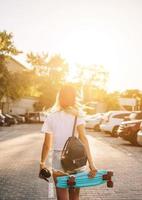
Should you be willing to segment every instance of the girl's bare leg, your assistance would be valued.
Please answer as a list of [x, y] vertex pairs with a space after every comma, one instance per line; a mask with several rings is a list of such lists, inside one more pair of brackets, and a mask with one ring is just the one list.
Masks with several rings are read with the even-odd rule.
[[70, 188], [69, 191], [69, 200], [79, 200], [79, 198], [80, 188]]
[[[69, 200], [69, 194], [68, 189], [60, 188], [58, 188], [56, 187], [57, 200]], [[66, 175], [64, 173], [60, 173], [59, 171], [54, 172], [56, 171], [53, 171], [53, 178], [56, 185], [56, 178], [57, 176], [61, 176]]]

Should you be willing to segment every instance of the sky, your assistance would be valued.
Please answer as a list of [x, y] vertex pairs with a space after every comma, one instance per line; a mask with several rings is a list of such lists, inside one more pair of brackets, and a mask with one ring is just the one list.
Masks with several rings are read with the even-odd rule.
[[27, 60], [25, 54], [31, 51], [39, 53], [46, 52], [50, 55], [57, 53], [67, 60], [72, 68], [76, 64], [84, 64], [88, 65], [93, 64], [102, 64], [109, 73], [109, 80], [106, 88], [110, 91], [117, 90], [134, 89], [138, 89], [142, 90], [142, 80], [141, 76], [142, 68], [142, 0], [3, 0], [5, 1], [0, 0], [0, 31], [6, 30], [13, 33], [15, 46], [19, 49], [23, 51], [23, 54], [15, 57], [23, 63]]

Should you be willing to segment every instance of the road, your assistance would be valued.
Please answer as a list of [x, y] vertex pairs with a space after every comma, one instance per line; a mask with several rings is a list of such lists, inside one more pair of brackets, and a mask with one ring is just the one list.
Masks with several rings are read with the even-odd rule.
[[[55, 195], [53, 190], [53, 186], [52, 182], [49, 184], [50, 188], [48, 188], [48, 184], [44, 181], [38, 178], [39, 166], [39, 162], [42, 144], [44, 135], [40, 132], [41, 124], [35, 124], [29, 125], [23, 124], [25, 125], [17, 125], [10, 127], [3, 127], [0, 133], [0, 200], [45, 200], [49, 199], [56, 200]], [[113, 138], [103, 133], [98, 133], [91, 131], [87, 131], [87, 136], [91, 149], [92, 154], [94, 157], [94, 161], [98, 169], [108, 169], [114, 171], [114, 188], [107, 188], [106, 185], [82, 189], [81, 190], [81, 200], [142, 200], [142, 147], [134, 147], [130, 144], [120, 138]]]

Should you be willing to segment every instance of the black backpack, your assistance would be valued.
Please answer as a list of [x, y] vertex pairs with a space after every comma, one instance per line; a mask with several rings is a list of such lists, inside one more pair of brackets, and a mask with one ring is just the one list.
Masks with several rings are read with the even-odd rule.
[[76, 137], [75, 136], [75, 129], [77, 120], [77, 116], [75, 116], [74, 124], [72, 134], [72, 136], [68, 138], [68, 140], [66, 142], [62, 151], [61, 158], [61, 163], [64, 170], [65, 171], [74, 171], [86, 165], [87, 161], [87, 156], [85, 148], [81, 141]]

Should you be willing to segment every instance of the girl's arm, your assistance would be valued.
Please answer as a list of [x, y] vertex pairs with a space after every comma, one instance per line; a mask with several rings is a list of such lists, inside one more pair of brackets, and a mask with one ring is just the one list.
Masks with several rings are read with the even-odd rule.
[[40, 166], [41, 170], [43, 168], [45, 168], [45, 162], [48, 156], [48, 154], [52, 146], [52, 142], [53, 138], [52, 134], [45, 134], [44, 142], [42, 148], [41, 159]]
[[88, 141], [85, 134], [85, 130], [84, 125], [79, 125], [78, 127], [77, 125], [77, 130], [79, 134], [79, 138], [84, 145], [86, 150], [88, 160], [89, 164], [89, 167], [91, 171], [90, 175], [93, 176], [95, 176], [97, 171], [97, 170], [94, 164], [92, 156], [90, 150]]

